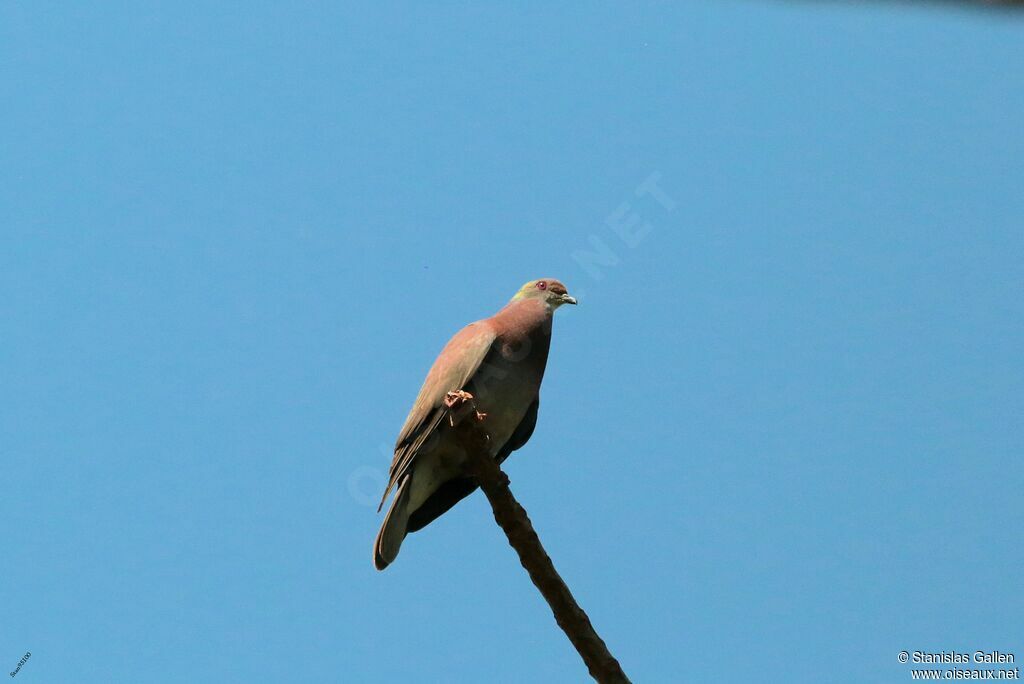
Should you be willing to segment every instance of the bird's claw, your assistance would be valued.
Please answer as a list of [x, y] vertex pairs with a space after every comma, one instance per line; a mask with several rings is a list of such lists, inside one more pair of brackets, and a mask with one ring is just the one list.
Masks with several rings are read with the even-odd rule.
[[444, 401], [445, 407], [452, 408], [473, 399], [473, 395], [465, 390], [457, 390], [453, 391], [447, 392]]
[[483, 421], [487, 413], [476, 410], [473, 393], [463, 390], [459, 390], [446, 393], [444, 401], [444, 405], [449, 409], [448, 416], [449, 426], [454, 427], [457, 421], [467, 414], [462, 411], [464, 407], [471, 409], [477, 421]]

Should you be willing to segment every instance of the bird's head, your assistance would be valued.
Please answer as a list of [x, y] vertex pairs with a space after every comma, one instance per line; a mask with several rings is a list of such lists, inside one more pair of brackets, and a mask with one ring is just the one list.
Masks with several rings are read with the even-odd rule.
[[538, 300], [555, 309], [564, 304], [577, 305], [577, 300], [568, 294], [566, 287], [557, 279], [545, 278], [527, 282], [521, 287], [512, 300], [514, 302], [526, 299]]

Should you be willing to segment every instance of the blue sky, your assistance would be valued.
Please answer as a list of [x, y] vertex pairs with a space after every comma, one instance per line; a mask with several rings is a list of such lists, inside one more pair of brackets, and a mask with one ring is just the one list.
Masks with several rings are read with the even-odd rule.
[[[390, 447], [432, 359], [458, 327], [496, 311], [528, 278], [560, 277], [582, 304], [558, 315], [537, 433], [506, 465], [514, 487], [564, 577], [634, 681], [909, 681], [899, 650], [1002, 650], [1024, 658], [1022, 405], [1024, 286], [1024, 18], [938, 5], [762, 1], [548, 7], [417, 6], [412, 3], [249, 3], [229, 8], [203, 3], [4, 3], [0, 8], [0, 231], [1, 671], [31, 652], [17, 682], [586, 681], [586, 673], [477, 495], [407, 542], [394, 567], [375, 573], [370, 552]], [[627, 244], [607, 223], [618, 214], [638, 219], [643, 236]], [[674, 209], [636, 189], [654, 174]]]

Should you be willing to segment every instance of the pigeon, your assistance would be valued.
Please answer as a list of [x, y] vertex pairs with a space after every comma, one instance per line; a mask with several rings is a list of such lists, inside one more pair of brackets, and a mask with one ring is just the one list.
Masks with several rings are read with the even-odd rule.
[[506, 306], [491, 317], [467, 325], [447, 343], [430, 370], [397, 439], [389, 479], [378, 512], [392, 491], [394, 495], [374, 544], [374, 566], [381, 571], [394, 561], [407, 534], [422, 529], [476, 489], [476, 482], [462, 471], [466, 453], [456, 436], [455, 397], [469, 398], [486, 435], [490, 454], [499, 464], [528, 441], [536, 425], [539, 403], [539, 392], [547, 361], [554, 312], [564, 304], [578, 304], [559, 280], [547, 278], [526, 282]]

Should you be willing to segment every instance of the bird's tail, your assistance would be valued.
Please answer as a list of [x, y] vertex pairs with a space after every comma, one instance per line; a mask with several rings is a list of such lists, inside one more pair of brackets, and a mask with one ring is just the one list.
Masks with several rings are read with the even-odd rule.
[[409, 517], [407, 506], [411, 476], [407, 476], [397, 491], [374, 543], [374, 565], [378, 571], [384, 570], [398, 555], [402, 542], [406, 536]]

